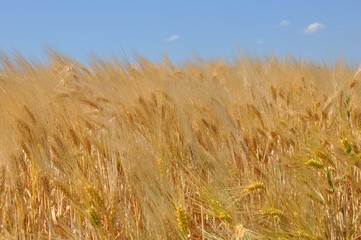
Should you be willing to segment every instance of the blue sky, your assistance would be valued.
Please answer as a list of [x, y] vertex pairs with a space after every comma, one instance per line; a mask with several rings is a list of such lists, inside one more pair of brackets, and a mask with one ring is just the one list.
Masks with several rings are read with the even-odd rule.
[[154, 61], [159, 61], [165, 51], [174, 62], [181, 62], [199, 55], [206, 59], [219, 57], [226, 58], [237, 56], [240, 51], [250, 55], [265, 56], [276, 53], [280, 57], [290, 54], [296, 57], [318, 61], [333, 61], [340, 57], [353, 64], [361, 64], [361, 0], [339, 1], [334, 0], [324, 1], [278, 1], [274, 0], [224, 1], [185, 0], [181, 1], [136, 1], [97, 1], [69, 0], [57, 1], [53, 0], [43, 1], [6, 1], [0, 0], [0, 49], [11, 56], [15, 49], [26, 57], [41, 59], [44, 55], [44, 48], [52, 48], [83, 62], [93, 53], [105, 58], [115, 55], [121, 58], [125, 54], [130, 57], [136, 52]]

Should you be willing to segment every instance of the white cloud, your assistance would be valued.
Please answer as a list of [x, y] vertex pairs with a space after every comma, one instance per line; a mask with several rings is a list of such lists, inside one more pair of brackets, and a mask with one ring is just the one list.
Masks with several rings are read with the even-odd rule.
[[303, 31], [303, 33], [307, 34], [311, 34], [322, 30], [325, 28], [325, 25], [321, 23], [317, 22], [315, 22], [311, 24], [306, 27]]
[[291, 24], [292, 23], [288, 20], [285, 20], [281, 21], [278, 25], [279, 27], [290, 26]]
[[179, 36], [174, 34], [174, 35], [169, 36], [168, 38], [164, 39], [164, 41], [168, 42], [172, 42], [178, 40], [180, 37]]

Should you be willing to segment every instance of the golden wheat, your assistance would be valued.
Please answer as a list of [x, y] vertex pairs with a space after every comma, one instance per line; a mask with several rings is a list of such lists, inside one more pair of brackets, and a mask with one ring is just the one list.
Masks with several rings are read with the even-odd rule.
[[361, 141], [361, 100], [360, 71], [342, 63], [321, 66], [292, 59], [280, 60], [276, 58], [259, 59], [242, 56], [232, 62], [225, 62], [220, 60], [189, 62], [176, 66], [165, 55], [163, 63], [155, 64], [139, 56], [136, 63], [123, 63], [119, 60], [107, 61], [98, 59], [91, 62], [89, 68], [59, 53], [49, 51], [49, 63], [32, 63], [21, 57], [14, 61], [6, 56], [1, 56], [0, 81], [0, 200], [0, 239], [257, 239], [357, 239], [361, 237], [360, 167]]

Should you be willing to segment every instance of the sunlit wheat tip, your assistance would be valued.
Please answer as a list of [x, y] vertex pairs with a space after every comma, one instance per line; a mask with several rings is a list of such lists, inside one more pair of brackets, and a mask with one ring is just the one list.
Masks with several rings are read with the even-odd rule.
[[278, 209], [274, 208], [266, 208], [268, 209], [264, 209], [260, 211], [262, 215], [274, 217], [280, 217], [284, 216], [284, 212]]
[[186, 233], [188, 228], [188, 225], [186, 213], [184, 208], [183, 205], [180, 205], [176, 207], [176, 215], [178, 226], [181, 231], [181, 232]]
[[264, 189], [265, 187], [263, 182], [256, 182], [249, 184], [245, 189], [245, 190], [248, 194], [249, 193], [254, 191], [258, 189]]
[[345, 145], [345, 147], [350, 145], [348, 138], [342, 138], [340, 141], [340, 142], [344, 147]]
[[319, 160], [313, 159], [309, 159], [305, 164], [305, 165], [310, 166], [317, 169], [322, 169], [324, 166], [323, 162], [322, 162]]
[[90, 206], [87, 210], [88, 211], [86, 211], [91, 221], [97, 226], [99, 226], [101, 223], [101, 219], [98, 212], [97, 211], [94, 206]]

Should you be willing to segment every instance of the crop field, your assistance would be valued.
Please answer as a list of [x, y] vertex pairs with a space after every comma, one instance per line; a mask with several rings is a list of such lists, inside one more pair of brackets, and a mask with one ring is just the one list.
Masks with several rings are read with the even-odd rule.
[[155, 63], [139, 56], [135, 63], [114, 59], [94, 59], [86, 66], [59, 53], [50, 52], [46, 63], [31, 61], [20, 56], [13, 57], [1, 56], [0, 71], [0, 239], [247, 239], [361, 239], [361, 71], [344, 63], [321, 65], [291, 58], [280, 59], [275, 57], [256, 58], [241, 56], [230, 61], [197, 59], [180, 64], [173, 64], [165, 55], [162, 63]]

